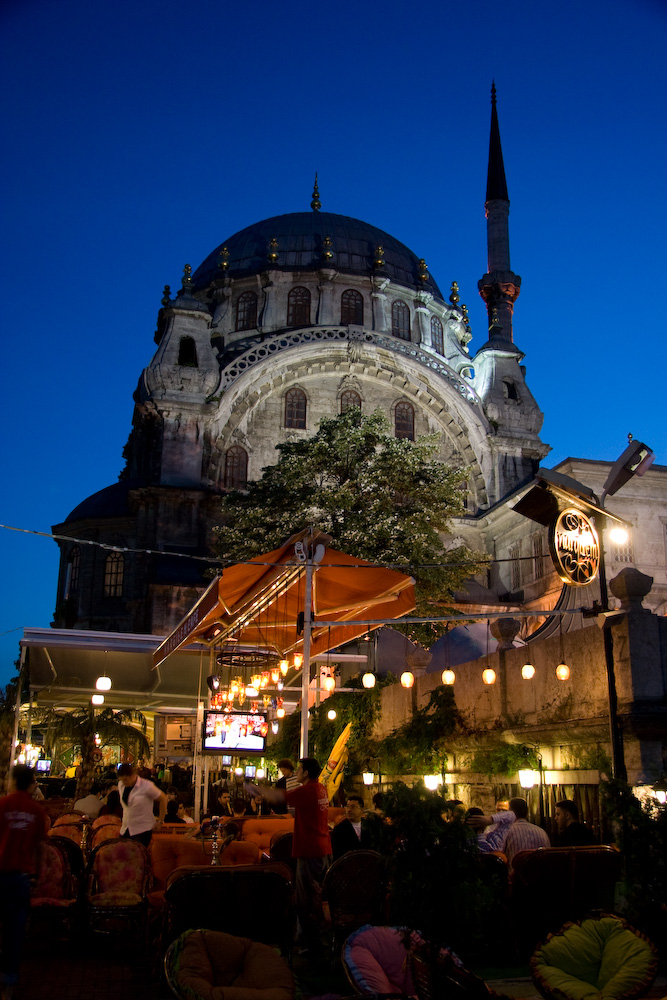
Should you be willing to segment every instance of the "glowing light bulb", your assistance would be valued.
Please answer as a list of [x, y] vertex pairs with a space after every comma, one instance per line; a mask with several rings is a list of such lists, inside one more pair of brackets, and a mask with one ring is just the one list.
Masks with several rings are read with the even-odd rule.
[[405, 688], [411, 688], [414, 684], [414, 676], [411, 671], [406, 671], [402, 673], [400, 680], [401, 685]]
[[375, 686], [376, 682], [376, 677], [374, 673], [370, 672], [363, 673], [362, 681], [363, 687], [367, 689], [371, 689]]
[[280, 707], [276, 709], [276, 714], [278, 718], [284, 718], [285, 714], [285, 710], [284, 707]]
[[570, 669], [568, 665], [562, 662], [556, 667], [556, 674], [557, 678], [561, 681], [565, 681], [569, 679], [570, 675]]
[[488, 668], [483, 671], [482, 676], [483, 682], [487, 685], [491, 685], [495, 684], [496, 680], [496, 674], [494, 670], [490, 668]]
[[93, 705], [100, 705], [104, 704], [105, 699], [103, 694], [95, 694], [91, 696], [91, 701]]
[[532, 679], [535, 674], [535, 668], [531, 663], [527, 663], [522, 666], [521, 670], [521, 674], [523, 679]]
[[110, 678], [105, 675], [97, 678], [96, 683], [96, 689], [99, 691], [106, 691], [110, 690], [112, 686], [112, 682]]
[[327, 692], [331, 692], [335, 690], [335, 679], [332, 675], [327, 675], [323, 681], [323, 687]]
[[336, 718], [337, 714], [335, 710], [334, 709], [330, 709], [327, 714], [328, 719], [332, 721]]
[[445, 669], [442, 673], [442, 681], [444, 685], [453, 685], [455, 682], [456, 676], [454, 671], [450, 669]]
[[613, 544], [618, 545], [623, 545], [627, 543], [629, 536], [627, 529], [621, 526], [616, 526], [610, 530], [609, 537]]
[[296, 669], [300, 669], [303, 664], [303, 653], [295, 653], [293, 657], [293, 664]]
[[279, 666], [280, 671], [285, 677], [289, 668], [289, 663], [287, 659], [281, 659]]

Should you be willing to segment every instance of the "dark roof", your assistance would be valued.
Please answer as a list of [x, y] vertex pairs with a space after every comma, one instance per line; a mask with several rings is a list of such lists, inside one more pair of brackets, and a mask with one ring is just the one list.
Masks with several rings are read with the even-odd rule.
[[128, 497], [129, 491], [135, 488], [140, 484], [136, 480], [124, 479], [105, 488], [82, 501], [68, 516], [63, 523], [90, 518], [113, 517], [121, 517], [129, 514]]
[[[371, 225], [347, 216], [311, 211], [283, 215], [255, 223], [226, 240], [210, 254], [193, 275], [193, 290], [200, 291], [222, 275], [219, 265], [222, 248], [227, 247], [228, 275], [242, 277], [273, 269], [292, 271], [315, 271], [327, 266], [344, 273], [367, 275], [377, 273], [407, 287], [425, 289], [444, 301], [438, 286], [431, 276], [423, 284], [419, 277], [419, 258], [395, 238]], [[384, 248], [384, 267], [376, 271], [374, 264], [378, 244]], [[328, 261], [323, 256], [323, 239], [330, 237], [333, 258]], [[269, 261], [270, 243], [274, 238], [277, 242], [275, 263]]]

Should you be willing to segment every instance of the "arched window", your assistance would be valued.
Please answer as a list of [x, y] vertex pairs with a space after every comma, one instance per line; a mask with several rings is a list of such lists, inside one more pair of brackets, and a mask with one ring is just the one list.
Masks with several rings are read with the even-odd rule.
[[79, 588], [79, 582], [80, 562], [81, 552], [79, 547], [75, 545], [70, 552], [67, 563], [64, 593], [64, 598], [66, 599], [76, 593]]
[[411, 404], [404, 402], [400, 402], [396, 405], [395, 412], [395, 437], [400, 438], [404, 438], [410, 440], [414, 440], [414, 410]]
[[409, 309], [405, 302], [398, 300], [392, 303], [392, 334], [397, 337], [404, 340], [410, 341], [410, 314]]
[[340, 412], [342, 414], [353, 408], [361, 409], [362, 402], [360, 395], [356, 392], [351, 390], [347, 390], [342, 393], [340, 401]]
[[431, 319], [431, 344], [434, 350], [443, 356], [444, 352], [444, 344], [442, 323], [438, 317], [433, 316]]
[[285, 400], [285, 427], [289, 428], [306, 429], [306, 395], [301, 389], [291, 389], [286, 393]]
[[110, 597], [121, 597], [123, 589], [124, 567], [124, 556], [118, 552], [112, 552], [106, 558], [104, 570], [104, 595]]
[[198, 364], [195, 340], [191, 337], [181, 337], [179, 344], [178, 365], [180, 366], [197, 368]]
[[310, 292], [307, 288], [298, 286], [290, 290], [288, 297], [287, 326], [290, 327], [310, 325], [310, 313], [311, 297]]
[[341, 325], [363, 325], [363, 297], [357, 290], [351, 289], [346, 289], [341, 296]]
[[244, 489], [247, 484], [247, 475], [248, 455], [244, 448], [235, 444], [227, 450], [225, 456], [224, 486], [229, 489]]
[[236, 303], [236, 317], [235, 330], [239, 331], [253, 329], [257, 327], [257, 294], [251, 291], [248, 291], [241, 294]]

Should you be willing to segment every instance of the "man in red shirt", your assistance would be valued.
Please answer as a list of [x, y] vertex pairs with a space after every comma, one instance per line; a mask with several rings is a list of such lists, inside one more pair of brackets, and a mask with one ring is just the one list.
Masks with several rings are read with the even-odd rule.
[[265, 800], [273, 804], [285, 801], [288, 807], [294, 809], [294, 827], [292, 855], [297, 860], [296, 871], [296, 903], [300, 942], [307, 948], [316, 947], [319, 943], [317, 931], [318, 917], [316, 913], [315, 900], [319, 895], [322, 879], [331, 862], [332, 847], [328, 826], [328, 796], [326, 788], [317, 781], [322, 769], [315, 758], [304, 758], [299, 761], [295, 776], [300, 785], [292, 789], [266, 788], [259, 789], [253, 785], [245, 786], [251, 795], [262, 794]]
[[13, 768], [12, 775], [14, 790], [0, 799], [0, 921], [2, 925], [2, 954], [0, 978], [2, 1000], [9, 1000], [18, 977], [21, 950], [30, 908], [30, 893], [31, 879], [37, 871], [37, 849], [39, 842], [47, 837], [47, 821], [45, 811], [31, 798], [36, 784], [33, 771], [29, 766], [19, 764]]

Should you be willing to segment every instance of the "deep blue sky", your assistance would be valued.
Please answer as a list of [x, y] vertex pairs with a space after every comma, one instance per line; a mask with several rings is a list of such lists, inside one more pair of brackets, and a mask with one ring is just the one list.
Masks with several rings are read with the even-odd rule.
[[[515, 341], [526, 354], [527, 382], [546, 416], [542, 436], [553, 448], [546, 465], [571, 455], [612, 460], [622, 451], [629, 431], [652, 446], [660, 463], [667, 463], [665, 361], [666, 91], [667, 5], [661, 0], [560, 0], [556, 2], [348, 2], [318, 7], [305, 0], [232, 4], [219, 0], [5, 0], [0, 14], [4, 219], [1, 305], [3, 326], [2, 415], [4, 484], [0, 522], [47, 532], [84, 498], [116, 480], [131, 422], [133, 389], [154, 351], [153, 334], [164, 284], [178, 289], [184, 263], [195, 267], [228, 236], [263, 217], [309, 209], [314, 171], [318, 169], [323, 210], [359, 217], [391, 233], [426, 261], [444, 292], [457, 279], [473, 325], [472, 353], [486, 340], [486, 316], [476, 285], [486, 268], [484, 202], [491, 80], [495, 78], [509, 192], [512, 267], [524, 280], [515, 311]], [[0, 610], [0, 684], [10, 675], [21, 627], [49, 625], [55, 598], [57, 547], [47, 539], [0, 530], [3, 588]]]

